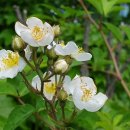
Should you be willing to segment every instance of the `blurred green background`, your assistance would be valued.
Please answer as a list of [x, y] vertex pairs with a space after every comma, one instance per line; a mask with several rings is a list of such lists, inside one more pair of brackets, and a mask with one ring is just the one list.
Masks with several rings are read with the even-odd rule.
[[[130, 100], [119, 81], [113, 74], [115, 72], [113, 64], [110, 55], [106, 46], [98, 30], [86, 19], [86, 15], [83, 9], [77, 0], [63, 0], [65, 1], [57, 0], [8, 0], [10, 1], [0, 0], [0, 48], [11, 49], [12, 38], [16, 35], [14, 28], [14, 23], [18, 20], [16, 16], [16, 9], [20, 8], [19, 9], [25, 19], [28, 17], [33, 16], [37, 17], [44, 21], [46, 21], [52, 25], [60, 25], [61, 29], [61, 36], [58, 38], [65, 41], [66, 44], [69, 41], [75, 41], [79, 46], [83, 46], [85, 50], [91, 53], [93, 56], [92, 60], [86, 63], [75, 63], [72, 68], [69, 74], [72, 78], [77, 74], [85, 75], [93, 78], [97, 86], [98, 90], [107, 94], [109, 99], [104, 106], [100, 111], [95, 113], [91, 113], [86, 111], [81, 111], [75, 119], [69, 125], [68, 130], [72, 128], [76, 130], [130, 130]], [[130, 0], [104, 0], [103, 4], [101, 3], [103, 0], [84, 0], [85, 3], [92, 16], [102, 28], [106, 35], [108, 40], [111, 45], [124, 80], [125, 80], [130, 90], [130, 4]], [[46, 112], [41, 110], [43, 106], [42, 105], [40, 97], [35, 98], [35, 95], [29, 93], [24, 84], [20, 75], [13, 79], [0, 80], [0, 130], [14, 130], [10, 128], [4, 128], [5, 124], [7, 125], [11, 119], [10, 114], [13, 109], [19, 105], [17, 98], [17, 90], [26, 103], [31, 104], [37, 108], [40, 111], [44, 118], [46, 118]], [[36, 124], [33, 116], [32, 116], [26, 120], [20, 121], [14, 126], [18, 126], [15, 130], [33, 130], [35, 127], [35, 130], [40, 130], [41, 125], [38, 121]], [[72, 106], [70, 102], [66, 108], [66, 114], [69, 114], [72, 110]], [[46, 68], [46, 65], [44, 62], [42, 68], [45, 72]], [[34, 75], [32, 72], [28, 77], [31, 80]], [[45, 130], [49, 130], [46, 126], [41, 127]], [[110, 3], [114, 3], [112, 7]], [[15, 115], [18, 117], [20, 115]]]

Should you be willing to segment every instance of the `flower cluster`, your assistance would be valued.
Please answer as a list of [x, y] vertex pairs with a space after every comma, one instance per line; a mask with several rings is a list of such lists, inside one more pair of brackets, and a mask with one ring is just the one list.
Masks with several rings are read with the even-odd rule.
[[[83, 76], [75, 76], [72, 80], [67, 74], [70, 69], [71, 69], [71, 65], [73, 60], [80, 61], [87, 61], [93, 58], [91, 54], [84, 51], [83, 48], [77, 46], [75, 42], [70, 41], [65, 45], [63, 41], [59, 41], [55, 40], [60, 33], [60, 28], [58, 25], [53, 27], [47, 22], [44, 23], [39, 19], [35, 17], [30, 17], [32, 18], [28, 18], [25, 25], [19, 22], [15, 22], [15, 30], [18, 36], [15, 37], [13, 41], [13, 47], [14, 51], [4, 50], [4, 49], [0, 51], [1, 56], [0, 59], [0, 79], [9, 78], [14, 78], [18, 72], [22, 72], [26, 65], [29, 65], [37, 74], [32, 80], [31, 87], [37, 92], [43, 95], [44, 100], [50, 101], [54, 103], [57, 100], [66, 100], [71, 97], [76, 107], [81, 110], [86, 109], [87, 111], [94, 112], [99, 110], [103, 106], [107, 99], [107, 96], [101, 92], [97, 93], [97, 89], [92, 78]], [[39, 60], [37, 56], [37, 51], [39, 47], [41, 50], [41, 54], [48, 57], [47, 65], [48, 63], [47, 72], [43, 73], [40, 69], [40, 65], [42, 62], [42, 60]], [[30, 61], [35, 63], [31, 65]]]

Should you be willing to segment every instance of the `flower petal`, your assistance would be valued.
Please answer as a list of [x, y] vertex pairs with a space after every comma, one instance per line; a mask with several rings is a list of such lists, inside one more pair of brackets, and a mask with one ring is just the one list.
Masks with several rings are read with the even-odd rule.
[[31, 34], [30, 30], [22, 32], [21, 33], [21, 38], [27, 43], [31, 46], [36, 47], [40, 46], [38, 44], [33, 38]]
[[49, 23], [45, 22], [43, 25], [43, 31], [51, 34], [54, 35], [54, 32], [52, 27]]
[[96, 84], [95, 86], [94, 82], [92, 78], [83, 76], [84, 77], [80, 77], [80, 82], [81, 80], [80, 86], [83, 86], [84, 84], [84, 87], [91, 90], [93, 96], [94, 95], [95, 95], [97, 91]]
[[28, 59], [26, 60], [30, 60], [31, 59], [32, 51], [31, 47], [28, 45], [27, 46], [24, 50], [25, 54], [25, 57]]
[[43, 22], [39, 19], [35, 17], [31, 17], [27, 19], [26, 23], [31, 30], [34, 26], [38, 26], [42, 28], [43, 28]]
[[71, 41], [69, 42], [68, 42], [66, 46], [64, 48], [67, 55], [69, 55], [77, 51], [78, 50], [78, 46], [74, 43], [76, 42]]
[[48, 33], [41, 39], [43, 40], [37, 41], [39, 47], [40, 46], [44, 46], [48, 45], [53, 41], [54, 35], [50, 34], [52, 33]]
[[85, 102], [81, 101], [81, 97], [83, 94], [83, 93], [79, 87], [77, 88], [75, 88], [72, 96], [75, 106], [80, 110], [83, 110], [85, 107]]
[[15, 32], [20, 36], [21, 36], [21, 32], [26, 31], [29, 29], [24, 25], [19, 22], [16, 22], [15, 25]]
[[80, 81], [81, 83], [80, 78], [74, 78], [71, 82], [70, 76], [65, 83], [63, 85], [64, 90], [68, 93], [66, 94], [72, 94], [73, 96], [74, 90], [74, 89], [80, 86]]
[[89, 53], [84, 52], [82, 53], [78, 53], [74, 54], [76, 53], [72, 54], [72, 56], [73, 58], [78, 61], [86, 61], [91, 59], [92, 57], [93, 56]]
[[66, 54], [64, 49], [61, 45], [57, 44], [55, 48], [54, 48], [57, 55], [60, 55], [65, 56]]
[[93, 98], [89, 100], [89, 101], [85, 103], [85, 108], [87, 111], [94, 112], [98, 111], [104, 104], [108, 98], [106, 95], [100, 92], [96, 95], [94, 96], [93, 97]]
[[49, 100], [52, 100], [54, 95], [55, 94], [49, 94], [44, 91], [44, 93], [45, 97]]
[[39, 76], [38, 75], [36, 76], [32, 79], [32, 87], [37, 90], [40, 91], [41, 91], [41, 82]]
[[20, 57], [18, 67], [19, 72], [23, 72], [22, 71], [26, 65], [26, 63], [22, 57]]
[[10, 78], [14, 78], [17, 74], [18, 72], [18, 66], [15, 66], [11, 68], [3, 71], [0, 71], [0, 79]]

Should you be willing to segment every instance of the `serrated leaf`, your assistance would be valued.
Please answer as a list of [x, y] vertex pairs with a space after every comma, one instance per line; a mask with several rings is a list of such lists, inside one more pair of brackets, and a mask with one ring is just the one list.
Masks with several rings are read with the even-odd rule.
[[34, 107], [30, 106], [32, 105], [27, 104], [25, 105], [15, 107], [9, 116], [6, 124], [5, 125], [3, 130], [15, 130], [16, 126], [17, 127], [24, 121], [29, 117], [30, 117], [35, 110]]
[[105, 23], [105, 24], [108, 29], [109, 30], [110, 30], [115, 37], [121, 42], [123, 41], [123, 37], [120, 29], [114, 25], [110, 23]]

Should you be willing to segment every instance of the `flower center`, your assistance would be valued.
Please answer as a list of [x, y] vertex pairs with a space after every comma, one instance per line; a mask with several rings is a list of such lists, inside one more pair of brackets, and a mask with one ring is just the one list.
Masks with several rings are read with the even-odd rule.
[[14, 53], [9, 52], [7, 57], [3, 58], [2, 59], [3, 67], [0, 68], [0, 70], [5, 70], [18, 65], [19, 61], [19, 56], [17, 52], [12, 52]]
[[84, 52], [83, 48], [82, 47], [78, 47], [78, 53], [80, 53]]
[[55, 84], [53, 83], [48, 83], [50, 82], [44, 84], [44, 89], [46, 93], [51, 94], [55, 94], [56, 88]]
[[61, 41], [60, 44], [62, 47], [65, 47], [64, 41]]
[[81, 91], [82, 89], [83, 94], [81, 98], [82, 101], [86, 101], [90, 100], [90, 99], [92, 96], [92, 91], [91, 90], [86, 88], [83, 86], [81, 86]]
[[34, 28], [33, 28], [31, 33], [33, 38], [37, 41], [40, 41], [43, 37], [45, 35], [42, 28], [38, 27], [39, 26], [34, 26]]

